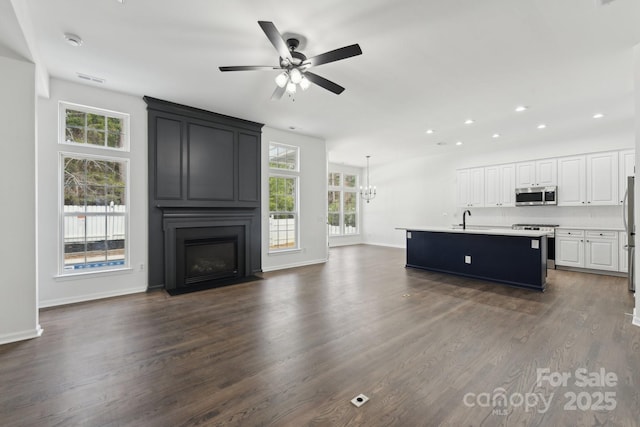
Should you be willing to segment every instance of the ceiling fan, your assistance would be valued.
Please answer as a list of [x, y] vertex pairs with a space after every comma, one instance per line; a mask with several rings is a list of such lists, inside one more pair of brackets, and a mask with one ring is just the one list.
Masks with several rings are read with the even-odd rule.
[[280, 56], [279, 66], [222, 66], [218, 68], [223, 72], [230, 71], [279, 70], [284, 70], [276, 78], [277, 86], [271, 99], [280, 99], [286, 91], [291, 94], [295, 93], [298, 84], [304, 91], [313, 83], [338, 95], [343, 92], [345, 88], [327, 79], [309, 71], [310, 67], [337, 61], [362, 54], [362, 50], [358, 44], [354, 44], [337, 49], [309, 58], [302, 53], [296, 50], [300, 43], [298, 39], [292, 38], [285, 40], [272, 22], [266, 21], [258, 21], [258, 23]]

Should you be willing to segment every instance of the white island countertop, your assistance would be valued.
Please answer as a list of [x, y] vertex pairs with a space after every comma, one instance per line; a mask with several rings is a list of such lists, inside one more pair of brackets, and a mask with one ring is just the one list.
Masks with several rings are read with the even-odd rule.
[[416, 226], [412, 227], [396, 227], [397, 230], [416, 231], [439, 232], [447, 233], [464, 234], [498, 235], [507, 236], [530, 237], [540, 237], [549, 235], [549, 232], [537, 230], [515, 230], [507, 228], [481, 229], [468, 228], [464, 230], [461, 228], [454, 228], [450, 226]]

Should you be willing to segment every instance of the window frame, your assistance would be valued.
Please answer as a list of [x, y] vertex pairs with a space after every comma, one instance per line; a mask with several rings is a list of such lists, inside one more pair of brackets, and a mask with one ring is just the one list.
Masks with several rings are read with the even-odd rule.
[[[63, 101], [59, 101], [58, 108], [58, 144], [74, 147], [82, 147], [119, 152], [130, 152], [130, 114], [111, 110], [94, 107]], [[66, 112], [68, 109], [82, 112], [90, 114], [100, 115], [109, 118], [115, 118], [122, 119], [124, 128], [123, 137], [123, 146], [119, 148], [106, 145], [97, 145], [86, 143], [71, 142], [66, 140]]]
[[[276, 142], [270, 142], [269, 145], [268, 162], [269, 170], [271, 170], [289, 173], [295, 173], [299, 174], [300, 170], [300, 147], [282, 143]], [[277, 168], [271, 166], [271, 150], [272, 146], [282, 147], [288, 149], [295, 149], [295, 169]]]
[[[59, 219], [58, 236], [58, 277], [65, 277], [101, 273], [122, 270], [127, 270], [131, 268], [130, 249], [130, 159], [122, 157], [115, 157], [76, 152], [60, 151], [58, 154], [58, 215]], [[90, 216], [123, 216], [125, 221], [124, 230], [124, 264], [109, 266], [109, 265], [92, 268], [72, 269], [65, 269], [65, 217], [79, 214], [77, 213], [66, 213], [64, 210], [65, 187], [64, 183], [65, 175], [65, 159], [70, 157], [77, 159], [87, 159], [101, 161], [119, 162], [123, 164], [125, 169], [125, 177], [124, 196], [126, 209], [124, 213], [120, 214], [94, 213], [86, 212], [82, 213], [85, 217]]]
[[[267, 250], [268, 254], [276, 254], [300, 251], [302, 246], [300, 240], [300, 151], [300, 147], [276, 142], [269, 142], [268, 151], [268, 185], [269, 189], [268, 196], [269, 203], [271, 198], [270, 185], [269, 185], [271, 178], [281, 178], [294, 179], [295, 184], [294, 199], [294, 212], [289, 212], [271, 211], [270, 206], [268, 208], [268, 217], [269, 221], [268, 232], [269, 237], [267, 245]], [[271, 238], [271, 217], [278, 214], [293, 215], [295, 220], [295, 247], [279, 249], [272, 249], [270, 242]], [[271, 150], [272, 146], [277, 146], [295, 150], [295, 169], [276, 168], [271, 166]]]
[[[357, 173], [345, 172], [329, 169], [327, 176], [327, 199], [329, 192], [339, 192], [339, 208], [338, 212], [339, 218], [339, 233], [332, 233], [332, 227], [329, 223], [329, 214], [334, 214], [337, 212], [329, 212], [327, 205], [327, 215], [328, 233], [329, 237], [342, 237], [357, 236], [361, 234], [360, 223], [360, 200], [358, 186], [360, 177]], [[347, 234], [345, 231], [346, 229], [345, 218], [345, 193], [353, 193], [356, 201], [355, 213], [356, 217], [356, 232]], [[329, 185], [329, 176], [332, 174], [339, 174], [340, 186]], [[351, 187], [347, 186], [345, 177], [347, 175], [356, 177], [355, 187]]]

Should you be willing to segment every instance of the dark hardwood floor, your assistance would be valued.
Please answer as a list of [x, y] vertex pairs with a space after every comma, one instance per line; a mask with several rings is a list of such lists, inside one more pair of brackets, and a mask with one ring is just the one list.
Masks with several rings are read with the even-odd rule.
[[[404, 250], [367, 246], [332, 248], [329, 263], [264, 274], [265, 280], [172, 297], [160, 292], [127, 296], [45, 310], [40, 313], [45, 335], [33, 340], [0, 346], [0, 426], [253, 426], [264, 425], [287, 426], [468, 426], [638, 426], [640, 418], [640, 329], [630, 323], [634, 303], [624, 278], [550, 270], [546, 293], [512, 288], [498, 284], [404, 268]], [[574, 372], [581, 368], [597, 373], [602, 369], [617, 376], [617, 385], [580, 387]], [[554, 373], [571, 373], [566, 385], [537, 384], [538, 368]], [[349, 401], [361, 392], [371, 399], [358, 409]]]

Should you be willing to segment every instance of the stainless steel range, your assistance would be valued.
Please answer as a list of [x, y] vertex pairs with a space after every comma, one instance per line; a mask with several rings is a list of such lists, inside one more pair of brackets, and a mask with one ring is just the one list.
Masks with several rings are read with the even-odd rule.
[[520, 230], [531, 230], [548, 231], [547, 243], [548, 241], [547, 249], [548, 259], [547, 264], [548, 268], [555, 268], [555, 229], [560, 226], [556, 224], [513, 224], [511, 229]]

